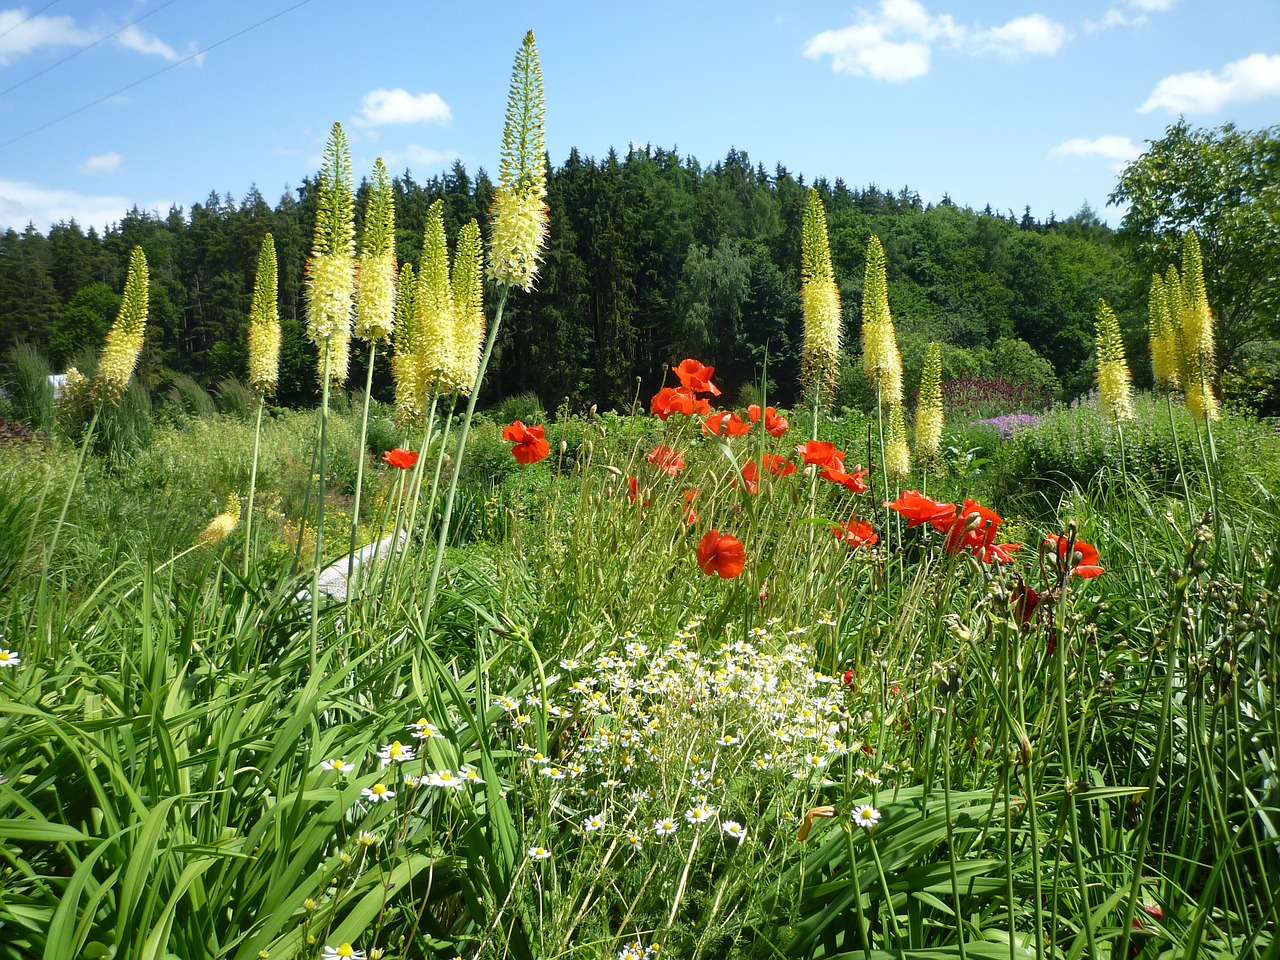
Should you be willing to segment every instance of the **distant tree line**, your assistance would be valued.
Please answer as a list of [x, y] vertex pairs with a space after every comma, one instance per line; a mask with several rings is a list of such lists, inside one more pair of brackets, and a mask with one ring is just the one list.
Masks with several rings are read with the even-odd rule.
[[[805, 180], [780, 166], [770, 172], [736, 149], [711, 167], [664, 149], [646, 148], [593, 160], [574, 150], [548, 177], [551, 236], [535, 293], [511, 297], [483, 401], [532, 391], [549, 410], [562, 404], [624, 406], [657, 390], [666, 365], [691, 355], [717, 367], [717, 380], [732, 392], [768, 374], [770, 397], [787, 404], [797, 396], [801, 336], [798, 269]], [[944, 341], [952, 374], [980, 356], [1008, 367], [1005, 376], [1049, 380], [1068, 397], [1090, 389], [1095, 305], [1104, 296], [1121, 317], [1138, 381], [1150, 376], [1145, 359], [1146, 279], [1126, 270], [1118, 238], [1087, 206], [1064, 220], [958, 207], [947, 198], [929, 205], [908, 188], [893, 192], [819, 179], [843, 306], [845, 355], [857, 358], [865, 249], [875, 233], [887, 252], [890, 301], [912, 391], [929, 340]], [[141, 244], [151, 269], [150, 321], [139, 376], [151, 389], [184, 372], [205, 386], [245, 376], [247, 316], [259, 243], [268, 230], [276, 237], [283, 341], [279, 402], [309, 405], [316, 397], [315, 354], [304, 333], [304, 275], [316, 203], [315, 181], [310, 178], [271, 207], [255, 186], [241, 202], [212, 192], [205, 202], [159, 216], [135, 209], [103, 233], [72, 223], [0, 233], [0, 355], [21, 342], [37, 347], [59, 370], [99, 344], [117, 309], [130, 248]], [[419, 183], [408, 170], [395, 179], [397, 256], [418, 266], [425, 212], [434, 199], [443, 197], [449, 237], [472, 216], [484, 223], [494, 186], [482, 169], [473, 176], [457, 162], [448, 172]], [[379, 355], [374, 396], [391, 399], [390, 368]], [[357, 196], [357, 217], [363, 212], [366, 183]], [[856, 394], [856, 372], [845, 383]], [[364, 380], [357, 363], [351, 379]]]

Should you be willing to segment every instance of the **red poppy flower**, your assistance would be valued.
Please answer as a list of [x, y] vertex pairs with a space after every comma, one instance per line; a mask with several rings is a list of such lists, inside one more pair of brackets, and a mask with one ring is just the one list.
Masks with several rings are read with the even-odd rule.
[[720, 390], [712, 383], [710, 379], [714, 372], [714, 366], [705, 366], [695, 359], [685, 359], [680, 364], [673, 368], [683, 387], [697, 393], [708, 392], [715, 396], [720, 395]]
[[845, 542], [852, 548], [863, 546], [871, 546], [877, 543], [879, 539], [878, 535], [869, 523], [860, 520], [854, 515], [844, 527], [832, 524], [832, 532], [836, 538]]
[[419, 456], [417, 452], [400, 448], [396, 448], [383, 453], [382, 460], [392, 466], [403, 470], [411, 468], [417, 463]]
[[[1101, 575], [1106, 569], [1099, 564], [1099, 552], [1091, 545], [1083, 541], [1075, 540], [1073, 546], [1073, 554], [1071, 558], [1071, 572], [1084, 578], [1091, 578]], [[1068, 544], [1067, 538], [1055, 535], [1051, 535], [1045, 538], [1045, 546], [1055, 547], [1060, 565], [1069, 561], [1066, 553]]]
[[699, 493], [699, 488], [689, 488], [684, 491], [685, 506], [684, 509], [684, 518], [688, 524], [693, 524], [698, 522], [698, 516], [692, 505], [693, 501]]
[[[754, 494], [758, 492], [759, 470], [756, 461], [752, 460], [745, 463], [742, 468], [742, 479], [746, 490], [750, 493]], [[738, 486], [738, 478], [734, 477], [730, 484], [735, 487]]]
[[702, 538], [697, 549], [697, 557], [699, 568], [708, 576], [715, 574], [725, 579], [734, 578], [743, 572], [746, 560], [744, 547], [738, 539], [730, 535], [721, 536], [718, 530], [712, 528]]
[[908, 519], [908, 528], [928, 523], [946, 531], [954, 521], [957, 509], [953, 503], [940, 503], [914, 490], [903, 491], [896, 501], [882, 503], [885, 507], [892, 509]]
[[795, 448], [797, 453], [803, 456], [805, 464], [812, 464], [824, 469], [832, 469], [843, 472], [843, 452], [836, 449], [832, 443], [824, 441], [811, 440]]
[[[789, 427], [789, 422], [783, 417], [779, 415], [775, 407], [766, 407], [763, 411], [765, 430], [772, 436], [776, 438], [786, 433]], [[761, 409], [759, 405], [753, 404], [748, 407], [748, 416], [752, 423], [758, 422], [761, 417]]]
[[842, 470], [826, 469], [819, 475], [824, 479], [843, 486], [853, 493], [858, 494], [865, 493], [868, 489], [865, 479], [868, 471], [864, 470], [851, 473], [847, 473]]
[[673, 413], [681, 413], [687, 415], [699, 414], [704, 415], [710, 413], [710, 406], [707, 400], [697, 398], [692, 391], [684, 387], [664, 387], [651, 400], [651, 412], [660, 417], [664, 421]]
[[538, 462], [549, 454], [549, 446], [544, 437], [544, 427], [540, 425], [527, 427], [519, 419], [504, 428], [502, 434], [503, 439], [516, 444], [511, 451], [518, 462], [525, 465]]
[[1013, 553], [1022, 548], [1023, 544], [1013, 543], [1006, 543], [1002, 544], [991, 544], [983, 547], [976, 553], [984, 563], [992, 563], [996, 562], [1007, 565], [1014, 562]]
[[779, 455], [766, 453], [762, 455], [762, 461], [764, 466], [769, 472], [775, 476], [786, 476], [797, 472], [797, 466], [786, 457]]
[[741, 436], [747, 434], [750, 430], [750, 425], [746, 423], [733, 411], [724, 411], [709, 415], [704, 422], [703, 431], [714, 436]]
[[950, 520], [929, 521], [936, 529], [947, 532], [946, 549], [949, 554], [955, 555], [962, 549], [968, 549], [980, 556], [982, 551], [993, 543], [999, 525], [1002, 521], [1002, 517], [967, 497], [959, 514]]
[[671, 449], [665, 445], [658, 445], [648, 456], [648, 460], [661, 470], [673, 476], [677, 475], [684, 467], [683, 453]]
[[[629, 502], [634, 504], [639, 494], [639, 485], [636, 476], [628, 476]], [[643, 508], [651, 505], [651, 499], [645, 498], [642, 503]]]
[[1040, 596], [1035, 590], [1020, 581], [1015, 587], [1012, 593], [1012, 607], [1020, 622], [1025, 625], [1031, 622], [1035, 614], [1036, 609], [1040, 601]]

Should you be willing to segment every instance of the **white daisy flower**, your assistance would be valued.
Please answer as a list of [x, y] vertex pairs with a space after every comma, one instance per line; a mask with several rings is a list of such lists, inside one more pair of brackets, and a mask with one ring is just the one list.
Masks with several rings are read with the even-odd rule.
[[872, 829], [878, 823], [881, 818], [880, 811], [867, 803], [856, 808], [853, 813], [853, 819], [855, 824], [867, 830]]
[[722, 829], [725, 834], [732, 839], [740, 843], [746, 836], [746, 830], [739, 822], [732, 820], [727, 820], [722, 823]]
[[415, 755], [415, 748], [410, 744], [403, 744], [398, 740], [381, 748], [377, 754], [384, 767], [393, 762], [405, 762], [413, 760]]
[[324, 960], [366, 960], [365, 952], [354, 948], [349, 942], [345, 942], [337, 947], [325, 946], [321, 955]]
[[383, 783], [376, 783], [371, 787], [362, 788], [362, 795], [366, 799], [373, 803], [385, 802], [389, 802], [396, 796], [395, 792], [391, 790]]
[[673, 819], [668, 817], [658, 819], [654, 821], [654, 831], [659, 836], [668, 836], [674, 834], [678, 827], [678, 823]]
[[321, 762], [320, 766], [324, 769], [333, 771], [339, 774], [345, 774], [355, 770], [355, 765], [346, 762], [340, 758], [330, 758]]
[[606, 823], [606, 815], [602, 812], [586, 818], [583, 822], [582, 826], [583, 832], [590, 833], [595, 832], [602, 829]]
[[8, 668], [15, 667], [21, 663], [21, 659], [17, 652], [7, 649], [0, 649], [0, 668]]
[[537, 860], [545, 860], [551, 856], [551, 852], [546, 848], [539, 845], [528, 847], [527, 854], [530, 859]]
[[701, 824], [711, 819], [716, 814], [716, 809], [705, 804], [706, 803], [699, 802], [685, 812], [685, 819], [692, 824]]
[[466, 778], [447, 769], [443, 769], [437, 772], [429, 774], [422, 778], [422, 783], [428, 786], [445, 789], [462, 790], [466, 783]]

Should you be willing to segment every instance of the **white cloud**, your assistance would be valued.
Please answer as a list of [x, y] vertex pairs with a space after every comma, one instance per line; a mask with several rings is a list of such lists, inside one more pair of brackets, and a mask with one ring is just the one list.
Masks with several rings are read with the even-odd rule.
[[439, 169], [461, 158], [456, 150], [448, 149], [443, 151], [414, 144], [401, 151], [382, 153], [384, 163], [393, 174], [407, 167], [416, 172], [432, 169]]
[[[90, 225], [102, 230], [112, 223], [119, 222], [137, 203], [125, 197], [110, 195], [87, 195], [68, 190], [48, 189], [20, 181], [0, 180], [0, 229], [11, 227], [20, 231], [31, 221], [43, 232], [57, 222], [74, 220], [86, 230]], [[165, 201], [156, 201], [145, 208], [158, 211], [167, 211], [171, 205]]]
[[73, 18], [64, 16], [54, 17], [35, 16], [27, 20], [27, 11], [22, 8], [0, 10], [0, 66], [6, 65], [29, 52], [47, 47], [81, 46], [94, 41], [98, 35], [93, 32], [77, 26]]
[[917, 0], [881, 0], [876, 12], [858, 9], [855, 24], [845, 28], [824, 31], [810, 38], [804, 47], [804, 56], [817, 60], [829, 55], [834, 71], [894, 82], [901, 82], [928, 74], [934, 48], [943, 47], [971, 55], [991, 53], [1010, 58], [1031, 54], [1052, 55], [1071, 37], [1064, 26], [1039, 14], [1016, 18], [996, 27], [986, 28], [957, 24], [951, 15], [933, 15]]
[[1171, 9], [1177, 2], [1177, 0], [1127, 0], [1130, 6], [1144, 11], [1153, 12], [1165, 12]]
[[1070, 35], [1063, 25], [1038, 14], [1013, 19], [1001, 26], [975, 32], [971, 43], [978, 52], [993, 52], [1010, 59], [1025, 55], [1053, 55], [1066, 43]]
[[1113, 169], [1119, 170], [1141, 154], [1142, 150], [1127, 137], [1110, 135], [1099, 137], [1091, 140], [1086, 138], [1074, 138], [1066, 141], [1050, 150], [1048, 156], [1053, 157], [1076, 156], [1099, 156], [1112, 161]]
[[1116, 8], [1109, 8], [1100, 21], [1085, 20], [1084, 25], [1085, 32], [1094, 33], [1117, 27], [1135, 27], [1147, 23], [1147, 17], [1143, 15], [1128, 16], [1122, 11]]
[[181, 59], [181, 55], [171, 46], [152, 34], [146, 32], [131, 24], [114, 37], [114, 41], [124, 48], [146, 55], [157, 55], [171, 62]]
[[1212, 113], [1233, 102], [1247, 102], [1280, 95], [1280, 55], [1255, 54], [1227, 64], [1220, 72], [1198, 71], [1169, 76], [1161, 79], [1138, 111], [1144, 113], [1162, 108], [1172, 113]]
[[119, 172], [123, 158], [123, 156], [117, 152], [112, 151], [104, 154], [95, 155], [88, 158], [78, 168], [83, 173], [89, 175], [104, 173], [115, 173]]
[[434, 123], [447, 124], [452, 118], [450, 108], [440, 96], [433, 92], [412, 94], [401, 88], [391, 90], [381, 89], [372, 91], [364, 96], [362, 102], [362, 115], [355, 122], [362, 126], [401, 125], [419, 123]]

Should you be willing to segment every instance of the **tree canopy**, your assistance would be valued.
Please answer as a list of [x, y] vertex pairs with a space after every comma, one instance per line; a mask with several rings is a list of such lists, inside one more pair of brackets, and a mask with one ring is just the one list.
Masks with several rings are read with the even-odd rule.
[[1243, 346], [1260, 340], [1280, 338], [1280, 125], [1257, 131], [1240, 131], [1230, 124], [1214, 129], [1193, 129], [1181, 118], [1123, 171], [1109, 202], [1129, 205], [1117, 236], [1125, 249], [1147, 278], [1177, 262], [1181, 236], [1191, 227], [1198, 233], [1202, 247], [1206, 286], [1218, 326], [1220, 361], [1229, 366]]
[[[929, 340], [949, 342], [960, 357], [1009, 339], [1027, 346], [1002, 355], [1026, 358], [1036, 369], [1003, 371], [1009, 377], [1049, 375], [1070, 396], [1091, 388], [1093, 309], [1101, 296], [1116, 309], [1133, 352], [1144, 342], [1146, 278], [1127, 275], [1115, 236], [1086, 206], [1075, 217], [1044, 219], [923, 202], [914, 191], [849, 186], [753, 164], [741, 149], [708, 166], [669, 150], [649, 147], [595, 159], [573, 151], [549, 172], [550, 237], [536, 290], [511, 298], [482, 402], [533, 391], [549, 409], [570, 403], [622, 407], [663, 381], [665, 365], [693, 355], [717, 367], [717, 379], [732, 392], [755, 382], [767, 364], [770, 397], [784, 404], [797, 398], [802, 337], [799, 283], [801, 223], [809, 186], [816, 187], [827, 213], [832, 258], [843, 310], [845, 361], [856, 360], [866, 248], [872, 234], [881, 238], [886, 253], [889, 296], [904, 357], [923, 357]], [[276, 239], [283, 338], [278, 399], [285, 404], [311, 403], [316, 393], [314, 346], [305, 340], [302, 279], [318, 201], [314, 178], [270, 206], [255, 187], [241, 202], [215, 192], [186, 211], [175, 207], [164, 217], [134, 209], [102, 234], [63, 222], [44, 235], [34, 229], [0, 232], [0, 355], [19, 342], [31, 342], [61, 367], [95, 341], [112, 293], [120, 290], [130, 247], [141, 244], [152, 267], [151, 321], [141, 370], [152, 385], [183, 372], [207, 386], [247, 373], [246, 331], [258, 250], [267, 231]], [[397, 258], [417, 268], [427, 208], [441, 198], [449, 238], [474, 216], [484, 225], [495, 188], [487, 175], [455, 163], [449, 171], [420, 182], [407, 170], [393, 180]], [[374, 395], [391, 398], [390, 367], [380, 351]], [[356, 190], [357, 232], [369, 188], [367, 181]]]

